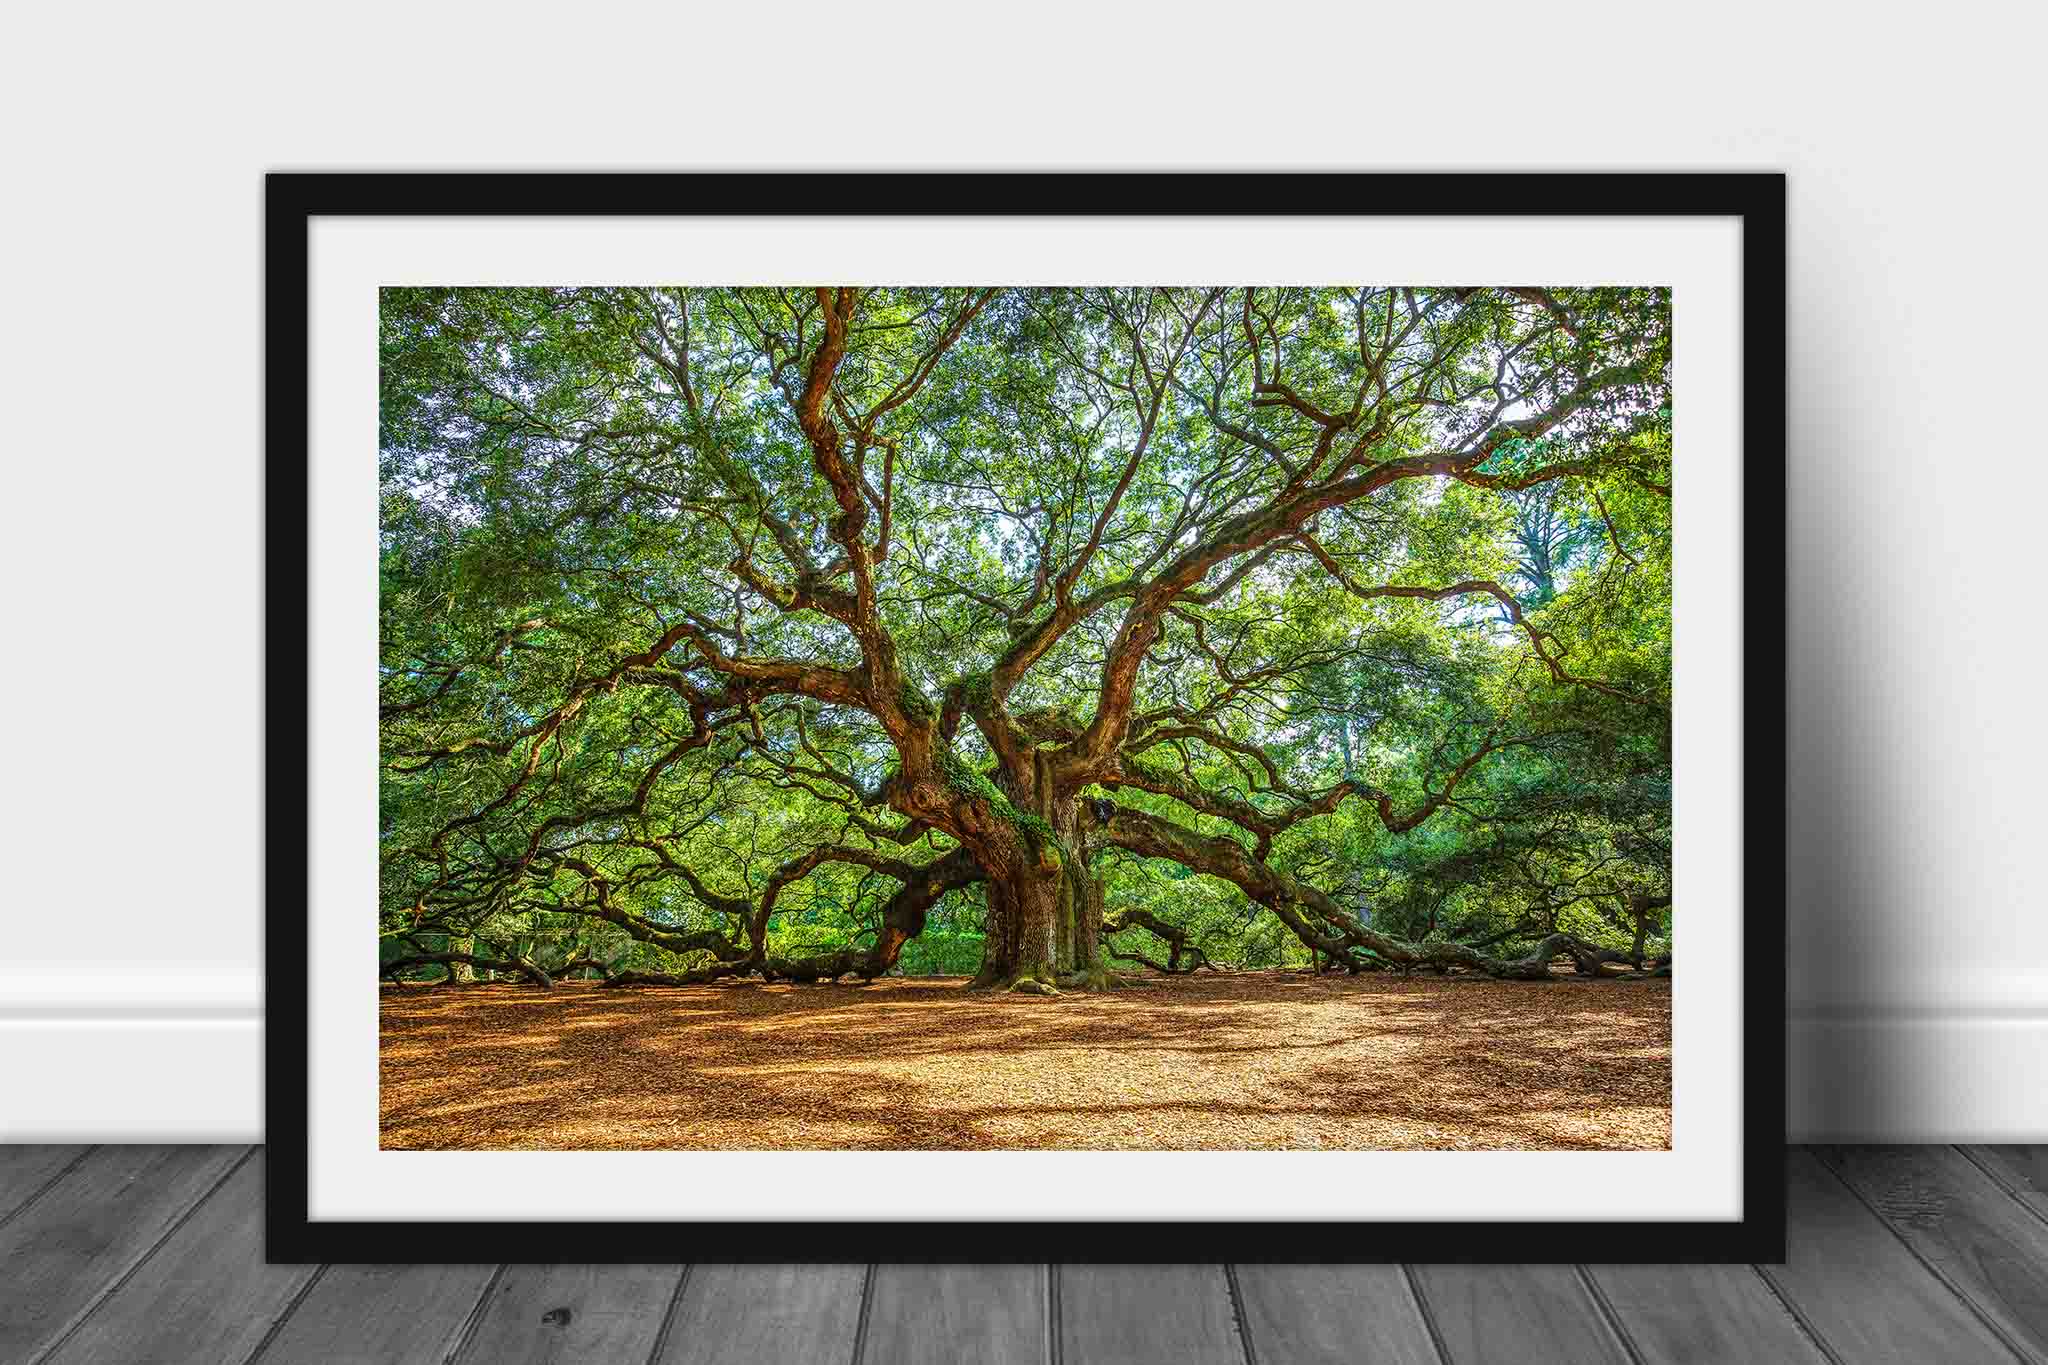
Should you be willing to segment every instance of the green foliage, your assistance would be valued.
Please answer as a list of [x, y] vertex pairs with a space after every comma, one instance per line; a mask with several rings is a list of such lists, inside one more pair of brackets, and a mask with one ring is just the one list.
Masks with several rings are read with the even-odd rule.
[[[1668, 293], [1637, 289], [1554, 290], [1574, 328], [1515, 292], [1381, 289], [1013, 289], [974, 306], [971, 290], [863, 290], [827, 405], [867, 499], [871, 543], [887, 508], [889, 543], [872, 568], [876, 623], [894, 650], [893, 701], [932, 728], [949, 685], [970, 712], [1037, 718], [1033, 744], [1062, 743], [1096, 714], [1107, 656], [1136, 587], [1298, 487], [1469, 447], [1501, 420], [1519, 424], [1460, 476], [1405, 477], [1306, 516], [1285, 536], [1215, 563], [1175, 600], [1133, 686], [1127, 771], [1212, 798], [1201, 807], [1129, 783], [1091, 794], [1251, 849], [1256, 837], [1217, 810], [1278, 814], [1343, 782], [1354, 794], [1273, 838], [1266, 861], [1390, 932], [1524, 943], [1558, 925], [1615, 948], [1633, 942], [1627, 897], [1668, 891], [1670, 860], [1671, 445]], [[781, 884], [777, 870], [823, 846], [926, 865], [958, 847], [944, 831], [902, 832], [886, 798], [899, 753], [872, 711], [762, 682], [740, 698], [708, 654], [855, 671], [862, 638], [799, 592], [853, 589], [832, 529], [843, 512], [792, 409], [824, 329], [814, 294], [774, 288], [406, 288], [385, 290], [380, 308], [380, 929], [461, 930], [663, 971], [704, 965], [711, 951], [668, 952], [595, 913], [606, 908], [666, 933], [747, 941], [751, 913], [775, 887], [765, 944], [788, 955], [873, 943], [899, 878], [856, 863], [824, 862]], [[1154, 912], [1226, 966], [1296, 965], [1308, 951], [1236, 886], [1174, 864], [1096, 848], [1108, 904]], [[992, 779], [997, 757], [972, 719], [936, 751], [943, 782], [1065, 861], [1078, 851]], [[973, 971], [981, 946], [986, 895], [973, 885], [942, 896], [901, 958], [906, 971]], [[1067, 602], [1103, 604], [1056, 635], [1000, 699], [991, 675]], [[1585, 373], [1624, 376], [1536, 435], [1520, 434]], [[1478, 580], [1505, 586], [1526, 629], [1491, 595], [1387, 595]], [[1380, 817], [1424, 807], [1456, 782], [1456, 797], [1401, 834]], [[1352, 419], [1331, 433], [1303, 410]]]
[[960, 975], [972, 976], [978, 969], [982, 959], [984, 936], [978, 933], [939, 933], [929, 931], [906, 944], [899, 965], [905, 976]]

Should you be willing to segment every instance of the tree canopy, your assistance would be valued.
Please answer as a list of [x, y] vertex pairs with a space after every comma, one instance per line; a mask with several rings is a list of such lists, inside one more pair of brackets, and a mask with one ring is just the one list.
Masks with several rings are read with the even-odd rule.
[[386, 974], [594, 972], [619, 985], [754, 974], [803, 980], [940, 970], [1032, 992], [1110, 984], [1117, 972], [1292, 964], [1541, 977], [1565, 954], [1589, 973], [1670, 958], [1671, 318], [1668, 291], [1631, 288], [821, 288], [392, 288], [381, 305], [381, 869]]

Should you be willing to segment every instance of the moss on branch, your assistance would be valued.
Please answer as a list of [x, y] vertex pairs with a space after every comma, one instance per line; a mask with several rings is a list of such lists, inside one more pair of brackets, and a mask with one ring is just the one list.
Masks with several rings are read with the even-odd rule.
[[1056, 835], [1051, 825], [1041, 817], [1020, 808], [985, 775], [976, 770], [951, 750], [941, 750], [939, 760], [949, 785], [964, 796], [984, 800], [999, 819], [1025, 831], [1035, 841], [1050, 841], [1056, 844]]

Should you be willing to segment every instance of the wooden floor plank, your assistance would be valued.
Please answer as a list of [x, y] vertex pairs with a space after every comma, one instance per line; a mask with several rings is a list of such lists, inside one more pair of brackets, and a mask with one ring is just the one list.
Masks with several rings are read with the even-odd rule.
[[1941, 1146], [1819, 1147], [1815, 1153], [1890, 1224], [1894, 1230], [1952, 1289], [1966, 1297], [2005, 1339], [2040, 1360], [2048, 1360], [2048, 1226], [1954, 1148]]
[[1587, 1365], [1601, 1361], [1628, 1365], [1628, 1355], [1605, 1323], [1574, 1267], [1559, 1265], [1446, 1265], [1413, 1267], [1422, 1301], [1453, 1365], [1486, 1365], [1491, 1362], [1514, 1361], [1521, 1365]]
[[856, 1265], [693, 1265], [670, 1322], [659, 1365], [731, 1365], [744, 1361], [774, 1361], [781, 1365], [846, 1365], [854, 1356], [867, 1267]]
[[2044, 1220], [2048, 1220], [2048, 1145], [2004, 1145], [1969, 1146], [1961, 1149], [1997, 1182]]
[[508, 1267], [491, 1291], [473, 1335], [460, 1357], [464, 1365], [565, 1365], [569, 1362], [644, 1362], [652, 1352], [684, 1271], [680, 1265], [518, 1265]]
[[1259, 1365], [1352, 1365], [1360, 1361], [1389, 1365], [1438, 1365], [1440, 1357], [1405, 1274], [1398, 1265], [1245, 1265], [1235, 1267], [1244, 1310], [1246, 1330]]
[[1595, 1265], [1586, 1268], [1624, 1332], [1646, 1365], [1753, 1360], [1817, 1365], [1827, 1359], [1764, 1280], [1749, 1266], [1703, 1265]]
[[331, 1265], [293, 1311], [258, 1358], [262, 1365], [441, 1365], [455, 1353], [498, 1267], [487, 1265], [390, 1265]]
[[876, 1267], [868, 1315], [865, 1360], [878, 1365], [949, 1365], [963, 1360], [988, 1365], [1043, 1365], [1047, 1351], [1047, 1270], [1042, 1265], [885, 1265]]
[[2010, 1361], [2014, 1356], [1945, 1285], [1934, 1276], [1852, 1192], [1807, 1150], [1788, 1152], [1788, 1240], [1786, 1264], [1759, 1268], [1837, 1357], [1861, 1365]]
[[1223, 1268], [1212, 1265], [1097, 1265], [1061, 1266], [1057, 1272], [1062, 1357], [1066, 1365], [1242, 1365], [1243, 1354]]
[[0, 1231], [0, 1279], [7, 1285], [0, 1297], [0, 1361], [27, 1361], [62, 1336], [119, 1278], [141, 1262], [172, 1227], [250, 1153], [246, 1147], [110, 1146], [96, 1149]]
[[[877, 1266], [863, 1312], [863, 1266], [739, 1266], [641, 1267], [490, 1267], [329, 1267], [268, 1267], [261, 1262], [262, 1162], [241, 1149], [172, 1147], [0, 1148], [0, 1360], [76, 1365], [103, 1360], [243, 1362], [268, 1333], [262, 1365], [301, 1361], [484, 1362], [642, 1361], [658, 1342], [666, 1365], [768, 1359], [811, 1365], [890, 1365], [969, 1359], [1000, 1365], [1038, 1365], [1047, 1358], [1050, 1310], [1044, 1267]], [[1817, 1361], [1811, 1330], [1843, 1362], [2048, 1360], [2048, 1151], [1995, 1147], [1825, 1150], [1790, 1154], [1790, 1243], [1784, 1268], [1590, 1266], [1583, 1280], [1569, 1267], [1417, 1267], [1418, 1301], [1398, 1268], [1245, 1266], [1235, 1271], [1241, 1322], [1222, 1266], [1085, 1266], [1060, 1269], [1055, 1343], [1068, 1365], [1243, 1365], [1247, 1339], [1259, 1365], [1326, 1365], [1353, 1360], [1435, 1365], [1437, 1333], [1448, 1361], [1625, 1360], [1595, 1293], [1645, 1363], [1717, 1360]]]
[[102, 1302], [47, 1360], [47, 1365], [83, 1365], [146, 1358], [154, 1365], [215, 1365], [246, 1360], [318, 1269], [312, 1265], [271, 1266], [264, 1264], [264, 1171], [261, 1153], [239, 1167], [106, 1301]]
[[84, 1145], [0, 1145], [0, 1223], [4, 1223], [21, 1210], [88, 1150]]

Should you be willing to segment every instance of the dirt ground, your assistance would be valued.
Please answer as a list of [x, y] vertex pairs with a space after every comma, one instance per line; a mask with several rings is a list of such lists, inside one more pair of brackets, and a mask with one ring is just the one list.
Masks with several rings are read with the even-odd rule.
[[1154, 980], [1108, 994], [1040, 998], [970, 993], [961, 978], [888, 979], [866, 987], [746, 983], [670, 989], [606, 989], [586, 984], [384, 988], [381, 1010], [381, 1147], [412, 1149], [1666, 1149], [1671, 1141], [1670, 981], [1507, 983], [1453, 978], [1323, 977], [1263, 972]]

